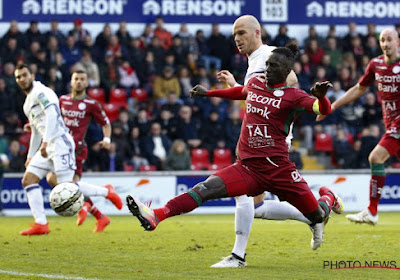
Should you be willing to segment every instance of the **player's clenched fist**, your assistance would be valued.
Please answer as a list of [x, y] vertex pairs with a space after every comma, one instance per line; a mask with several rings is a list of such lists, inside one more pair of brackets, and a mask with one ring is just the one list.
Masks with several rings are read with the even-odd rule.
[[203, 86], [199, 85], [197, 85], [191, 89], [189, 93], [190, 93], [191, 98], [194, 98], [195, 96], [199, 96], [201, 97], [206, 96], [207, 89]]
[[315, 83], [315, 84], [310, 90], [312, 95], [318, 98], [318, 99], [323, 98], [326, 94], [329, 88], [333, 87], [331, 83], [328, 81], [324, 81], [326, 82], [319, 82]]

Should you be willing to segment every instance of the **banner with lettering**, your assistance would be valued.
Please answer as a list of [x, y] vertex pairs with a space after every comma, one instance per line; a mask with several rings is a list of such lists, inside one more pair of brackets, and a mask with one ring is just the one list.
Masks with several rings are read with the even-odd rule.
[[0, 0], [0, 21], [5, 22], [15, 19], [19, 21], [26, 22], [33, 20], [44, 22], [56, 19], [62, 22], [70, 22], [75, 18], [80, 18], [85, 22], [118, 22], [122, 20], [133, 23], [153, 23], [156, 16], [162, 16], [167, 23], [231, 23], [238, 17], [245, 14], [251, 14], [255, 16], [263, 23], [314, 24], [344, 24], [353, 21], [359, 24], [365, 24], [370, 22], [387, 25], [398, 23], [400, 16], [400, 2], [396, 0], [386, 1], [345, 1], [279, 0], [128, 0], [12, 0]]

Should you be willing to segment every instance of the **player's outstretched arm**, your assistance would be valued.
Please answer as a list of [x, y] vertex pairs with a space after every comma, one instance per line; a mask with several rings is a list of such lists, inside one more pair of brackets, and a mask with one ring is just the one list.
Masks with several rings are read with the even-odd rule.
[[[356, 85], [352, 87], [348, 90], [346, 92], [343, 96], [331, 104], [331, 113], [335, 112], [335, 111], [341, 107], [350, 103], [357, 99], [362, 95], [363, 95], [367, 88], [368, 87], [362, 86], [358, 83]], [[325, 116], [317, 116], [316, 121], [321, 121], [325, 119]]]
[[244, 90], [243, 86], [234, 87], [226, 89], [208, 90], [204, 87], [200, 85], [197, 85], [191, 89], [189, 93], [192, 98], [196, 96], [205, 97], [203, 96], [212, 97], [219, 97], [224, 99], [235, 100], [245, 100], [247, 96], [247, 94]]

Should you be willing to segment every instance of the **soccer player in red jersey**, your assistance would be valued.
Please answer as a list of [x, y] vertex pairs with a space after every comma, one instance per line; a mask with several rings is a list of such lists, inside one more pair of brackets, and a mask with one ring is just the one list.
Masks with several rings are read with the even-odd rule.
[[[393, 154], [400, 158], [400, 139], [399, 141], [400, 126], [400, 58], [398, 49], [399, 45], [399, 36], [395, 29], [384, 29], [380, 34], [380, 45], [383, 55], [373, 58], [368, 64], [364, 74], [356, 85], [351, 88], [340, 98], [331, 105], [332, 113], [342, 106], [352, 102], [364, 94], [367, 89], [375, 80], [377, 84], [378, 94], [382, 101], [382, 105], [383, 117], [386, 131], [378, 144], [371, 152], [369, 156], [369, 161], [371, 170], [370, 189], [370, 199], [369, 206], [364, 210], [356, 214], [350, 214], [346, 216], [350, 221], [357, 223], [366, 223], [375, 226], [378, 222], [378, 206], [381, 194], [385, 181], [385, 173], [384, 164]], [[318, 116], [316, 120], [322, 120], [323, 117]]]
[[[83, 71], [78, 70], [73, 73], [71, 79], [71, 94], [64, 95], [59, 98], [61, 111], [66, 125], [68, 127], [76, 145], [76, 164], [77, 168], [75, 173], [74, 180], [86, 197], [86, 200], [82, 209], [78, 214], [78, 218], [77, 222], [78, 226], [82, 224], [86, 218], [89, 211], [96, 219], [96, 227], [93, 232], [102, 232], [106, 226], [110, 223], [110, 218], [100, 212], [90, 199], [89, 196], [103, 196], [110, 200], [118, 209], [122, 209], [122, 201], [112, 185], [108, 184], [103, 187], [101, 187], [80, 181], [82, 174], [84, 161], [87, 159], [88, 149], [84, 140], [88, 126], [93, 119], [102, 126], [104, 137], [100, 144], [101, 148], [110, 149], [110, 143], [111, 127], [110, 122], [100, 103], [86, 95], [86, 89], [88, 85], [87, 74]], [[53, 184], [54, 174], [50, 173], [48, 177], [48, 183]]]
[[317, 200], [293, 163], [289, 159], [288, 148], [286, 140], [290, 125], [301, 111], [306, 111], [316, 114], [330, 114], [330, 102], [325, 96], [327, 89], [332, 85], [328, 82], [318, 83], [310, 90], [315, 98], [301, 90], [287, 87], [286, 79], [290, 72], [298, 49], [297, 45], [290, 45], [286, 47], [275, 48], [266, 62], [265, 78], [259, 77], [252, 77], [245, 87], [236, 87], [220, 90], [207, 91], [204, 87], [197, 85], [191, 91], [191, 96], [214, 96], [233, 99], [241, 99], [246, 100], [246, 110], [237, 147], [237, 162], [217, 172], [195, 186], [187, 192], [170, 200], [164, 207], [152, 210], [132, 196], [127, 195], [127, 205], [132, 214], [137, 217], [143, 227], [149, 231], [154, 230], [161, 221], [167, 218], [189, 212], [198, 207], [207, 200], [228, 197], [232, 197], [245, 194], [253, 196], [269, 191], [296, 207], [309, 221], [312, 229], [318, 228], [321, 233], [332, 209], [343, 207], [339, 204], [340, 199], [330, 190], [324, 187], [320, 191], [321, 197]]

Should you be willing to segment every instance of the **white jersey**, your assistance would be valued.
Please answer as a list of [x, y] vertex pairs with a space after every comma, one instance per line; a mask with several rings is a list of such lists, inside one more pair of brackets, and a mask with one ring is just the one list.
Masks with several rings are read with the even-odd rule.
[[273, 46], [263, 45], [256, 50], [248, 57], [248, 67], [245, 78], [244, 84], [246, 85], [250, 79], [254, 74], [262, 74], [265, 72], [266, 64], [265, 64], [267, 59], [268, 59], [272, 52], [276, 47]]
[[58, 137], [68, 132], [68, 129], [65, 125], [60, 112], [59, 101], [57, 96], [54, 91], [44, 85], [40, 82], [34, 80], [32, 89], [26, 97], [23, 107], [24, 112], [28, 119], [32, 129], [31, 144], [35, 144], [30, 146], [28, 153], [28, 157], [33, 155], [37, 151], [38, 145], [36, 144], [42, 140], [45, 142], [49, 142]]

